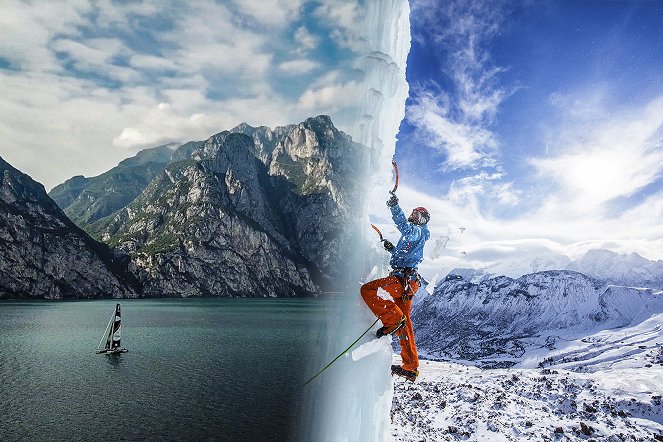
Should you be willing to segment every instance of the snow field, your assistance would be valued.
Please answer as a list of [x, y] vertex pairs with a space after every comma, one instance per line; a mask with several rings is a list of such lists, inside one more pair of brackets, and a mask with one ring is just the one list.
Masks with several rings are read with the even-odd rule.
[[663, 440], [663, 369], [659, 366], [620, 369], [607, 372], [580, 373], [557, 369], [502, 369], [484, 370], [474, 367], [444, 362], [422, 361], [419, 379], [414, 384], [394, 377], [394, 395], [391, 413], [391, 434], [395, 441], [450, 441], [463, 440], [486, 441], [569, 441], [584, 440], [607, 441], [642, 441]]

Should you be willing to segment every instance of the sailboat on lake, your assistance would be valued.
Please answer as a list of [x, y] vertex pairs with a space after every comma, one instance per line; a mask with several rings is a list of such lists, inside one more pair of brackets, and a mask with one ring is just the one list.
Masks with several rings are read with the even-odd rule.
[[96, 353], [117, 354], [128, 352], [128, 350], [121, 347], [120, 340], [121, 342], [121, 318], [120, 305], [118, 302], [112, 315], [102, 338], [98, 345]]

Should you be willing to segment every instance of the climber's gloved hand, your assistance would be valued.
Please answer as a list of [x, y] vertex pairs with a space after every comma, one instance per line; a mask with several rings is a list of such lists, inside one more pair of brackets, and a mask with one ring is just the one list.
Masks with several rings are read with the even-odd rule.
[[399, 200], [397, 196], [394, 194], [392, 194], [388, 201], [387, 199], [386, 205], [389, 207], [392, 207], [398, 204]]
[[388, 251], [391, 252], [394, 248], [395, 246], [389, 240], [383, 239], [385, 240], [382, 240], [384, 248]]

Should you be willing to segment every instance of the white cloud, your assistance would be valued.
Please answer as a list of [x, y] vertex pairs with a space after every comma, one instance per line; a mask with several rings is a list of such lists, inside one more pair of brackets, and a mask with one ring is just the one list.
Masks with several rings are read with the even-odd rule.
[[297, 52], [304, 52], [309, 51], [315, 48], [319, 43], [319, 38], [311, 33], [305, 26], [300, 26], [294, 33], [294, 37], [295, 41], [298, 45]]
[[345, 0], [327, 0], [319, 6], [316, 12], [319, 16], [324, 18], [338, 29], [357, 29], [356, 23], [359, 23], [363, 12], [357, 2]]
[[[431, 279], [437, 274], [444, 274], [457, 267], [468, 267], [481, 268], [494, 265], [500, 268], [530, 268], [530, 262], [536, 258], [552, 259], [562, 254], [576, 260], [590, 249], [605, 248], [618, 253], [629, 253], [636, 252], [649, 259], [655, 260], [663, 259], [663, 228], [658, 221], [663, 215], [663, 192], [654, 195], [638, 207], [623, 214], [619, 217], [606, 219], [599, 216], [575, 216], [564, 211], [562, 206], [557, 207], [558, 213], [536, 211], [509, 217], [499, 217], [484, 213], [484, 207], [471, 197], [473, 193], [481, 190], [475, 188], [461, 199], [430, 195], [408, 187], [402, 184], [399, 188], [400, 205], [406, 212], [417, 206], [425, 206], [431, 214], [430, 224], [431, 240], [427, 245], [427, 256], [420, 268], [426, 278]], [[399, 236], [386, 209], [375, 217], [382, 232], [388, 239]], [[440, 255], [429, 256], [438, 239], [446, 241], [446, 246]]]
[[365, 20], [363, 15], [369, 9], [377, 5], [377, 3], [371, 2], [365, 7], [361, 7], [357, 1], [341, 0], [327, 0], [317, 8], [316, 13], [320, 19], [331, 28], [330, 37], [341, 47], [347, 48], [359, 53], [363, 52], [367, 47], [366, 43], [362, 35], [362, 30], [360, 24]]
[[282, 27], [291, 22], [296, 21], [299, 17], [299, 11], [305, 0], [262, 0], [258, 1], [234, 0], [234, 4], [244, 13], [249, 15], [262, 24], [274, 27]]
[[227, 75], [234, 75], [235, 84], [244, 79], [246, 83], [264, 82], [272, 61], [273, 56], [266, 47], [270, 38], [269, 34], [250, 30], [238, 25], [233, 13], [226, 6], [207, 1], [197, 1], [182, 16], [178, 17], [174, 29], [161, 37], [166, 43], [177, 46], [174, 50], [166, 52], [164, 55], [176, 61], [184, 73], [211, 71]]
[[279, 69], [285, 73], [294, 75], [307, 73], [319, 67], [319, 64], [310, 60], [304, 59], [300, 59], [296, 60], [292, 60], [284, 62], [279, 65]]
[[[412, 103], [407, 110], [408, 121], [419, 129], [420, 134], [431, 146], [444, 152], [446, 156], [445, 169], [477, 169], [496, 166], [500, 152], [500, 142], [491, 128], [502, 102], [513, 92], [499, 85], [498, 76], [505, 68], [492, 65], [490, 55], [484, 46], [499, 33], [503, 17], [500, 3], [486, 5], [479, 2], [437, 2], [419, 0], [413, 2], [413, 19], [419, 21], [417, 28], [422, 30], [428, 39], [432, 39], [440, 49], [443, 61], [442, 71], [453, 84], [444, 90], [434, 83], [416, 85], [412, 90]], [[424, 39], [424, 35], [415, 35], [414, 38]]]
[[362, 86], [354, 82], [347, 82], [349, 83], [327, 85], [310, 89], [304, 92], [300, 97], [297, 105], [306, 111], [314, 112], [332, 112], [341, 108], [353, 105], [356, 101]]
[[[558, 136], [570, 144], [563, 147], [561, 153], [555, 153], [548, 157], [532, 159], [531, 163], [545, 179], [552, 179], [559, 187], [558, 195], [550, 202], [552, 206], [560, 204], [557, 200], [563, 200], [566, 209], [579, 213], [594, 212], [601, 209], [602, 205], [615, 198], [629, 196], [658, 179], [663, 173], [663, 96], [653, 100], [641, 109], [627, 109], [620, 113], [616, 113], [593, 126], [587, 126], [581, 136], [576, 125], [565, 126], [557, 129]], [[599, 115], [605, 115], [603, 109], [599, 108], [594, 112]], [[594, 121], [589, 110], [584, 110], [588, 118]]]
[[59, 65], [54, 53], [48, 47], [53, 35], [67, 35], [76, 34], [76, 27], [85, 21], [84, 16], [91, 8], [90, 4], [85, 1], [74, 1], [63, 3], [44, 0], [28, 3], [12, 1], [3, 2], [0, 17], [0, 57], [6, 59], [16, 68], [34, 71], [59, 71]]
[[450, 97], [442, 92], [437, 96], [429, 91], [416, 93], [413, 104], [409, 105], [406, 110], [406, 116], [409, 122], [423, 131], [422, 135], [427, 141], [427, 145], [442, 151], [446, 154], [445, 167], [449, 169], [460, 168], [476, 168], [487, 167], [496, 165], [496, 159], [499, 143], [494, 133], [482, 126], [463, 121], [456, 121], [451, 115]]
[[144, 18], [166, 13], [170, 13], [171, 4], [158, 0], [143, 0], [131, 2], [124, 2], [120, 8], [113, 0], [95, 0], [92, 4], [96, 13], [95, 25], [99, 27], [131, 30], [132, 19], [136, 17]]
[[169, 58], [143, 54], [135, 54], [130, 57], [129, 64], [136, 69], [140, 69], [161, 71], [174, 70], [178, 69], [177, 63], [173, 60]]

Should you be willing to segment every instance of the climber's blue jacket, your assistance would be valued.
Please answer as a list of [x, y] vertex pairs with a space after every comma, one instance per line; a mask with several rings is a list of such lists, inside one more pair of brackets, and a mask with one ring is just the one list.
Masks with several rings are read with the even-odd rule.
[[431, 237], [427, 225], [419, 225], [408, 222], [406, 217], [403, 211], [397, 203], [390, 208], [394, 222], [402, 235], [392, 252], [392, 256], [390, 260], [390, 266], [397, 268], [417, 268], [418, 264], [423, 260], [423, 251], [425, 243]]

